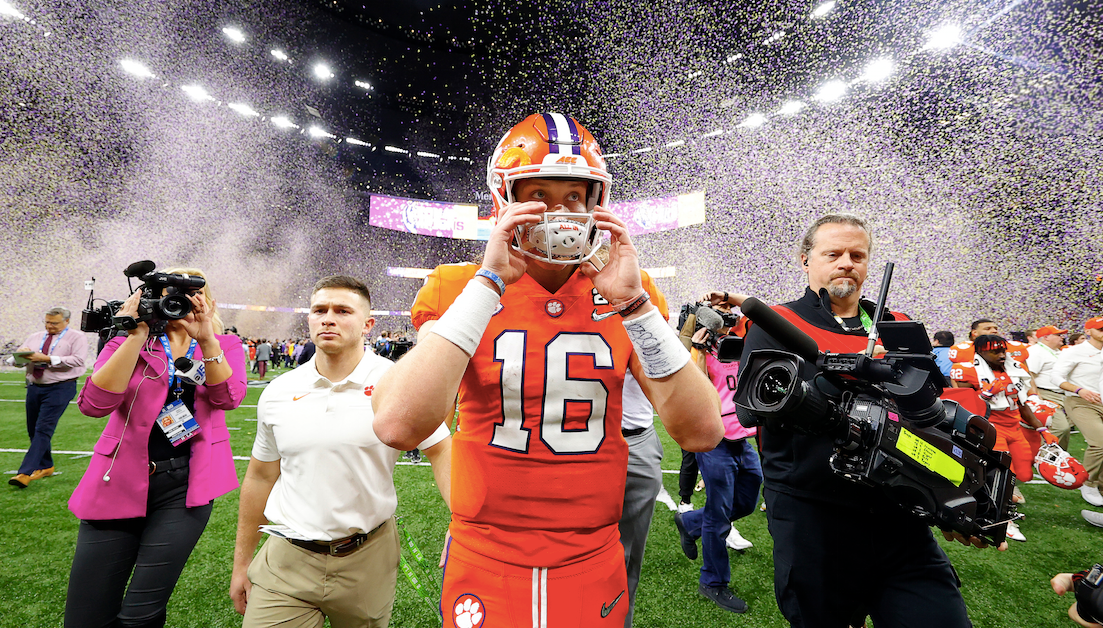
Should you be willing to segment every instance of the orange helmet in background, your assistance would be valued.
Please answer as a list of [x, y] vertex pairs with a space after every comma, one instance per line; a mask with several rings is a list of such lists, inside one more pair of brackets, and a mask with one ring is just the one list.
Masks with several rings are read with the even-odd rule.
[[[592, 212], [595, 206], [608, 207], [611, 179], [599, 146], [592, 134], [574, 119], [556, 112], [530, 115], [504, 135], [488, 161], [487, 180], [494, 206], [493, 214], [497, 219], [505, 206], [515, 201], [513, 190], [516, 181], [527, 178], [565, 179], [582, 181], [588, 184], [586, 203], [587, 211]], [[516, 229], [513, 247], [530, 257], [556, 264], [578, 264], [590, 258], [600, 246], [600, 235], [591, 217], [567, 212], [546, 212], [541, 223]]]

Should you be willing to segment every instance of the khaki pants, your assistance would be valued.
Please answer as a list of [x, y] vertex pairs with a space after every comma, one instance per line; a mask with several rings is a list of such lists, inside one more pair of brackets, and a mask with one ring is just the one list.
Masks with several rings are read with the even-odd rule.
[[1100, 474], [1103, 469], [1103, 405], [1089, 402], [1079, 397], [1065, 397], [1064, 408], [1069, 419], [1080, 431], [1088, 445], [1084, 456], [1083, 463], [1088, 473], [1088, 479], [1085, 483], [1086, 486], [1099, 487]]
[[309, 551], [279, 537], [269, 537], [249, 567], [248, 578], [253, 583], [242, 628], [255, 628], [275, 626], [282, 628], [322, 628], [325, 618], [329, 617], [331, 628], [384, 628], [388, 625], [394, 603], [400, 547], [396, 525], [392, 517], [372, 533], [368, 540], [353, 553], [342, 557], [334, 557]]
[[1062, 406], [1067, 398], [1063, 391], [1054, 391], [1042, 388], [1038, 388], [1039, 396], [1044, 400], [1055, 403], [1059, 406], [1052, 416], [1050, 431], [1058, 438], [1058, 443], [1062, 449], [1068, 450], [1069, 439], [1072, 427]]

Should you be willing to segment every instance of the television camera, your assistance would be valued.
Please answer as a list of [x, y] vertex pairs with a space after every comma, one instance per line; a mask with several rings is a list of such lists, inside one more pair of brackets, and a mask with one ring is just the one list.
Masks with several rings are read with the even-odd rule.
[[87, 332], [101, 332], [112, 329], [125, 331], [135, 329], [140, 321], [149, 324], [151, 334], [163, 333], [167, 321], [183, 319], [192, 311], [192, 305], [188, 296], [201, 290], [205, 285], [205, 279], [197, 276], [156, 272], [156, 266], [153, 261], [143, 260], [129, 265], [124, 271], [132, 294], [135, 289], [130, 281], [137, 276], [142, 282], [138, 287], [142, 293], [139, 303], [137, 317], [116, 315], [125, 301], [113, 299], [98, 307], [94, 305], [95, 300], [91, 291], [86, 308], [82, 311], [81, 330]]

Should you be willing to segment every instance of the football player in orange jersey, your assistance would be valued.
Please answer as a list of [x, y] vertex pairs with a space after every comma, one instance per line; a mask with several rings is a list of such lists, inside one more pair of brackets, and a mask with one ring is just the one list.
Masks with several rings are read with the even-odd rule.
[[[706, 377], [689, 362], [689, 354], [652, 303], [625, 223], [607, 210], [611, 180], [595, 138], [572, 118], [551, 113], [531, 115], [503, 136], [487, 165], [496, 218], [481, 265], [441, 265], [428, 277], [411, 311], [421, 342], [377, 384], [373, 398], [375, 431], [387, 445], [409, 449], [431, 432], [459, 405], [452, 464], [452, 514], [442, 597], [445, 626], [468, 628], [515, 626], [620, 626], [627, 606], [625, 564], [617, 530], [625, 486], [627, 447], [621, 432], [621, 392], [626, 371], [630, 369], [670, 434], [685, 450], [712, 450], [723, 436], [717, 393]], [[601, 230], [611, 234], [609, 261], [600, 268], [590, 261], [602, 241]]]
[[[972, 322], [968, 341], [953, 345], [947, 353], [947, 357], [951, 363], [969, 363], [974, 359], [975, 355], [972, 342], [980, 335], [1000, 335], [998, 325], [990, 319], [983, 318]], [[1026, 363], [1029, 353], [1029, 345], [1013, 340], [1007, 340], [1007, 355], [1011, 357], [1026, 369]], [[1031, 388], [1035, 388], [1031, 382]]]
[[[1036, 451], [1020, 428], [1020, 422], [1037, 431], [1047, 442], [1056, 442], [1056, 437], [1052, 436], [1026, 403], [1027, 397], [1026, 389], [1032, 384], [1030, 374], [1008, 355], [1006, 340], [997, 335], [983, 334], [975, 337], [975, 357], [970, 363], [955, 363], [951, 370], [951, 377], [955, 387], [971, 387], [977, 390], [980, 398], [987, 402], [991, 410], [988, 420], [996, 428], [997, 436], [995, 450], [1011, 452], [1012, 460], [1012, 469], [1019, 482], [1027, 482], [1033, 478], [1033, 464]], [[1026, 541], [1014, 521], [1008, 524], [1007, 537], [1017, 540]]]

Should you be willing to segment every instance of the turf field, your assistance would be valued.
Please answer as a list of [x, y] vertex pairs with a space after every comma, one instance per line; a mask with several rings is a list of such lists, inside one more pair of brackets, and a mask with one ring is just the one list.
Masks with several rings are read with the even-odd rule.
[[[1047, 584], [1052, 573], [1082, 569], [1103, 558], [1103, 530], [1086, 525], [1078, 513], [1087, 506], [1076, 491], [1063, 491], [1045, 484], [1031, 484], [1022, 488], [1028, 502], [1020, 508], [1028, 517], [1020, 524], [1028, 542], [1014, 543], [1006, 553], [972, 549], [943, 542], [963, 582], [964, 595], [975, 626], [988, 628], [1071, 626], [1065, 612], [1071, 601], [1054, 595]], [[88, 464], [88, 456], [54, 453], [58, 475], [33, 483], [26, 490], [0, 485], [0, 554], [4, 563], [0, 575], [0, 627], [60, 627], [78, 521], [67, 511], [66, 502]], [[771, 545], [764, 513], [757, 512], [736, 525], [755, 546], [741, 554], [732, 552], [733, 586], [751, 606], [747, 615], [734, 615], [718, 609], [696, 592], [700, 560], [691, 562], [681, 553], [670, 510], [659, 503], [652, 526], [636, 608], [636, 626], [658, 628], [730, 625], [764, 627], [786, 626], [773, 600]], [[241, 625], [227, 595], [232, 560], [238, 499], [236, 492], [216, 500], [211, 522], [191, 557], [169, 606], [168, 626], [216, 627]], [[399, 494], [399, 513], [429, 558], [439, 555], [448, 518], [428, 466], [399, 465], [394, 476]], [[0, 373], [0, 449], [27, 448], [21, 373]], [[72, 404], [60, 423], [53, 440], [54, 450], [90, 452], [106, 420], [82, 417]], [[248, 457], [255, 433], [256, 404], [261, 389], [251, 387], [243, 407], [227, 415], [234, 455]], [[397, 627], [432, 627], [437, 621], [401, 575], [391, 625]], [[660, 428], [665, 450], [664, 469], [677, 470], [680, 460], [679, 449]], [[15, 472], [22, 453], [0, 453], [0, 470]], [[673, 495], [677, 495], [677, 474], [664, 474], [665, 487]], [[1074, 433], [1073, 454], [1083, 454], [1084, 441]], [[245, 474], [246, 462], [237, 462], [239, 475]], [[698, 507], [704, 502], [703, 492], [694, 497]]]

